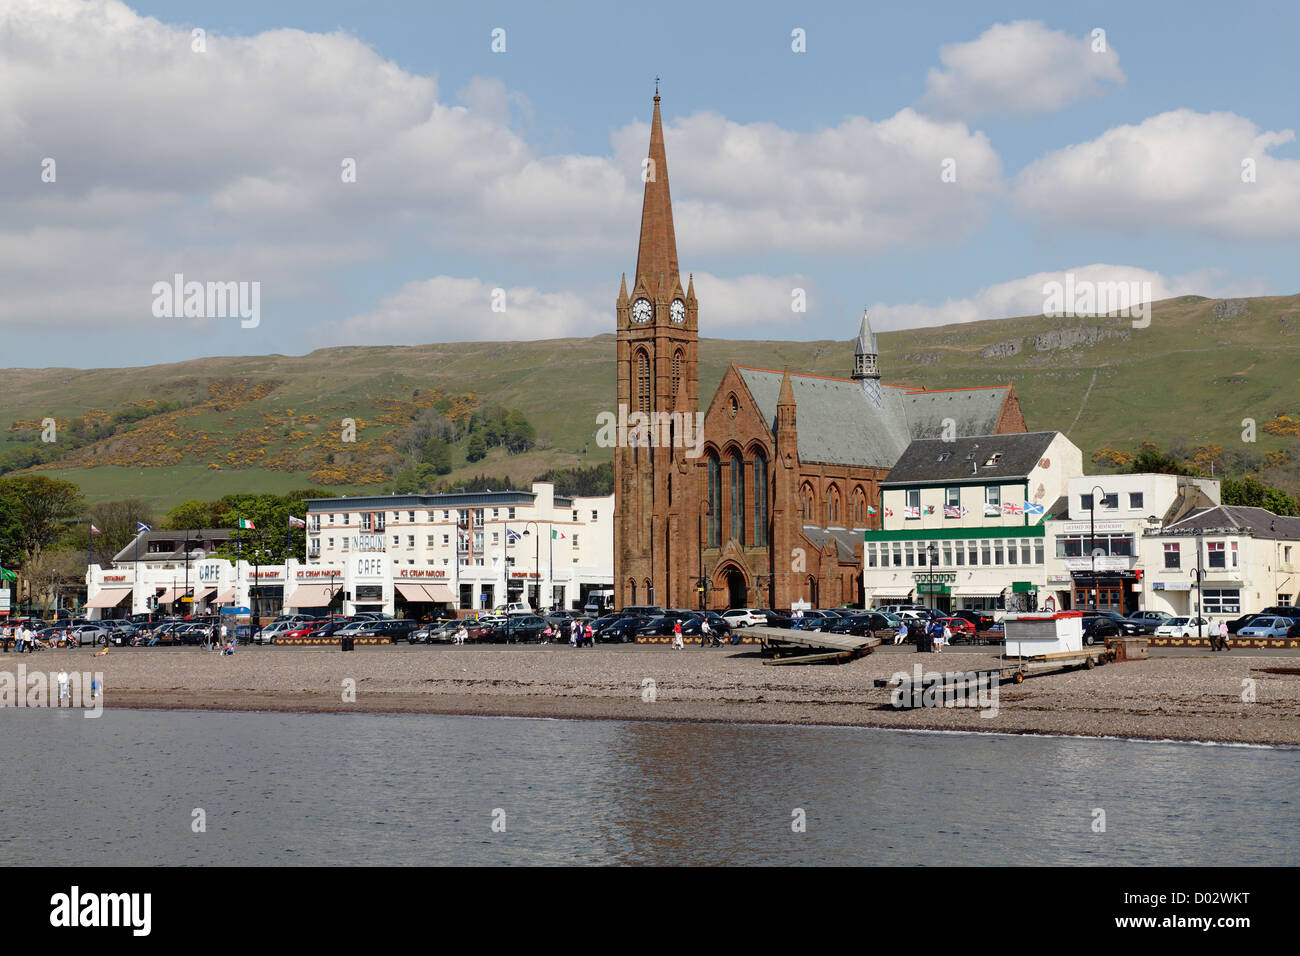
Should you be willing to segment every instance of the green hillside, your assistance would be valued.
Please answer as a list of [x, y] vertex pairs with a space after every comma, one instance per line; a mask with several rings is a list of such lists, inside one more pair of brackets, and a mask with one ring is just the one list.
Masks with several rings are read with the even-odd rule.
[[[282, 491], [315, 485], [347, 493], [387, 491], [391, 483], [377, 463], [395, 453], [392, 442], [426, 408], [454, 417], [471, 408], [497, 405], [520, 410], [537, 429], [537, 448], [516, 456], [494, 447], [484, 460], [470, 464], [458, 448], [450, 479], [481, 473], [524, 481], [542, 471], [609, 460], [612, 451], [594, 446], [597, 413], [614, 408], [614, 336], [607, 334], [587, 339], [334, 348], [300, 356], [224, 357], [140, 368], [6, 370], [0, 421], [0, 454], [39, 441], [41, 419], [55, 418], [60, 428], [55, 460], [36, 467], [44, 473], [78, 482], [91, 502], [135, 494], [163, 510], [180, 501], [242, 491]], [[1024, 317], [880, 334], [882, 378], [888, 383], [932, 387], [1014, 383], [1030, 428], [1066, 430], [1089, 458], [1107, 448], [1130, 452], [1142, 440], [1191, 451], [1198, 445], [1221, 445], [1225, 462], [1235, 455], [1276, 484], [1298, 490], [1296, 426], [1276, 416], [1300, 417], [1300, 296], [1221, 301], [1189, 296], [1156, 303], [1149, 328], [1134, 329], [1130, 319]], [[728, 362], [843, 377], [852, 366], [852, 343], [701, 339], [700, 395], [707, 404]], [[73, 449], [69, 422], [80, 419], [86, 429], [103, 420], [113, 433]], [[1244, 418], [1258, 422], [1257, 443], [1241, 442]], [[356, 419], [356, 443], [340, 441], [345, 418]], [[169, 410], [151, 414], [150, 402], [168, 402]], [[140, 419], [117, 426], [115, 414]]]

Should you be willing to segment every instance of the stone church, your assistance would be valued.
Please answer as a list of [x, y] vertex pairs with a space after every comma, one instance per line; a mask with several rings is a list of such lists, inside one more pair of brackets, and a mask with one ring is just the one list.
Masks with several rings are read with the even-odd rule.
[[[675, 434], [660, 442], [630, 441], [615, 449], [614, 572], [616, 607], [644, 604], [675, 608], [788, 607], [801, 600], [817, 607], [861, 602], [863, 531], [880, 528], [880, 485], [911, 440], [1027, 431], [1012, 385], [932, 390], [882, 384], [875, 336], [864, 312], [848, 379], [730, 365], [704, 415], [702, 453]], [[629, 413], [694, 415], [698, 410], [698, 306], [692, 276], [684, 289], [679, 274], [659, 98], [655, 93], [637, 264], [630, 294], [625, 275], [617, 301], [617, 398]]]

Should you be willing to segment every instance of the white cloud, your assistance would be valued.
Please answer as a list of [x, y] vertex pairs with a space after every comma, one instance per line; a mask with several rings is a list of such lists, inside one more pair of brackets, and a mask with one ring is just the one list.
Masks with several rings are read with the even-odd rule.
[[[1230, 112], [1199, 113], [1184, 108], [1148, 118], [1139, 124], [1114, 127], [1095, 139], [1050, 153], [1031, 164], [1017, 178], [1013, 198], [1018, 210], [1048, 222], [1074, 227], [1091, 226], [1126, 230], [1152, 228], [1195, 230], [1219, 236], [1260, 240], [1300, 237], [1300, 161], [1269, 156], [1270, 151], [1295, 139], [1293, 130], [1261, 131], [1253, 122]], [[1243, 160], [1253, 160], [1255, 182], [1243, 182]]]
[[965, 298], [947, 300], [938, 304], [874, 304], [869, 310], [874, 330], [885, 331], [1042, 314], [1045, 306], [1045, 286], [1049, 283], [1065, 283], [1067, 273], [1073, 276], [1072, 284], [1077, 287], [1082, 283], [1139, 283], [1149, 283], [1151, 301], [1186, 295], [1227, 297], [1271, 294], [1268, 284], [1262, 280], [1230, 281], [1221, 270], [1203, 270], [1179, 276], [1167, 277], [1158, 272], [1138, 267], [1096, 263], [1056, 272], [1042, 272], [986, 287]]
[[1021, 20], [992, 26], [973, 41], [942, 46], [939, 55], [943, 68], [932, 68], [927, 75], [927, 91], [922, 102], [926, 109], [940, 116], [969, 119], [990, 115], [1024, 116], [1056, 111], [1072, 102], [1104, 93], [1108, 83], [1121, 85], [1126, 81], [1116, 51], [1107, 43], [1104, 51], [1095, 51], [1092, 35], [1073, 37], [1060, 30], [1050, 30], [1040, 21]]

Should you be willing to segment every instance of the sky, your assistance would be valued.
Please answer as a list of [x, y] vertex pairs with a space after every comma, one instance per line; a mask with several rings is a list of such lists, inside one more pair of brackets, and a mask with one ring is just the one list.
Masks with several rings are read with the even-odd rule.
[[[702, 337], [851, 340], [865, 307], [877, 332], [1041, 312], [1047, 283], [1065, 278], [1148, 282], [1151, 297], [1294, 294], [1300, 290], [1300, 148], [1296, 141], [1300, 5], [1292, 3], [781, 3], [709, 4], [274, 2], [242, 0], [0, 0], [0, 366], [111, 368], [221, 355], [302, 354], [328, 346], [554, 338], [612, 332], [620, 276], [634, 271], [652, 96], [658, 76], [680, 265], [695, 276]], [[163, 290], [187, 282], [244, 284], [245, 313], [190, 315]]]

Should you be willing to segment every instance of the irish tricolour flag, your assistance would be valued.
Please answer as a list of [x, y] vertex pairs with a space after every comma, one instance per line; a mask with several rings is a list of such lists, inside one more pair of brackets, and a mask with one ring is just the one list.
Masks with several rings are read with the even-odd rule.
[[242, 518], [238, 520], [238, 527], [241, 529], [255, 529], [254, 521]]

